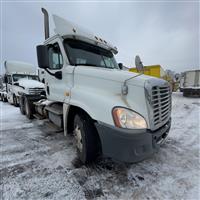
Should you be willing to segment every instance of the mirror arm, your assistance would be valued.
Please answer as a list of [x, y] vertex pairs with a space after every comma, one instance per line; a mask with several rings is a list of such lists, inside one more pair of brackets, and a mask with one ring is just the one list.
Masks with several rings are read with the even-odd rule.
[[56, 75], [56, 73], [54, 73], [50, 72], [47, 68], [44, 68], [45, 71], [51, 75], [57, 78], [58, 79], [62, 79], [62, 77], [58, 78]]
[[53, 76], [55, 76], [55, 73], [50, 72], [47, 68], [43, 69], [48, 73]]

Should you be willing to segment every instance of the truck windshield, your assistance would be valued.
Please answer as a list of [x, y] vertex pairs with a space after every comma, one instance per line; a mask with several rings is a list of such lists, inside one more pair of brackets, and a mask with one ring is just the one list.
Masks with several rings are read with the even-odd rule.
[[21, 79], [24, 78], [28, 77], [26, 76], [28, 75], [20, 74], [14, 74], [13, 77], [13, 81], [16, 82]]
[[19, 74], [14, 74], [13, 77], [13, 81], [16, 82], [20, 80], [21, 79], [27, 79], [34, 80], [38, 80], [38, 76], [34, 75]]
[[64, 42], [64, 46], [68, 56], [70, 64], [75, 66], [80, 65], [91, 66], [107, 68], [113, 69], [115, 68], [119, 69], [118, 65], [111, 51], [109, 51], [97, 46], [81, 41], [80, 40], [66, 39]]
[[39, 76], [33, 75], [28, 75], [28, 79], [33, 80], [39, 80], [38, 77]]

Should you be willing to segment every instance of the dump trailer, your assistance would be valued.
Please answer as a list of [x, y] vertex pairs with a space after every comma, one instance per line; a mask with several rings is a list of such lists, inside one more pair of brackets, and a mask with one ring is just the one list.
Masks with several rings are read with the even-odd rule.
[[45, 27], [45, 40], [43, 44], [37, 46], [37, 50], [38, 66], [44, 70], [46, 98], [37, 100], [26, 95], [24, 95], [25, 102], [24, 107], [27, 117], [40, 116], [47, 119], [64, 130], [64, 135], [69, 134], [73, 135], [79, 158], [84, 163], [88, 163], [94, 161], [98, 155], [101, 155], [125, 162], [138, 162], [148, 157], [158, 150], [161, 145], [165, 140], [170, 130], [171, 118], [171, 93], [169, 84], [164, 80], [130, 72], [121, 70], [115, 59], [114, 55], [118, 53], [118, 49], [105, 40], [84, 30], [70, 22], [53, 14], [53, 18], [55, 25], [55, 35], [49, 36], [48, 12], [43, 8]]
[[5, 75], [6, 93], [8, 102], [13, 105], [18, 106], [20, 102], [20, 99], [21, 95], [25, 94], [30, 95], [40, 95], [41, 93], [45, 93], [44, 84], [40, 82], [39, 83], [38, 77], [36, 74], [36, 68], [31, 64], [23, 62], [15, 61], [10, 61], [10, 60], [4, 62], [5, 71]]
[[183, 84], [182, 88], [183, 96], [187, 96], [200, 97], [200, 70], [192, 70], [184, 72], [184, 77]]

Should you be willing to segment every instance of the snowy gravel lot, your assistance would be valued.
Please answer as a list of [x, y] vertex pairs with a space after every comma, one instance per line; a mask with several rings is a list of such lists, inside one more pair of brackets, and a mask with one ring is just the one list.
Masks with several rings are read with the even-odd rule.
[[68, 137], [64, 137], [62, 132], [56, 132], [54, 128], [48, 125], [43, 121], [36, 120], [30, 121], [24, 116], [20, 114], [19, 108], [14, 107], [6, 103], [0, 102], [1, 113], [0, 156], [0, 184], [1, 194], [0, 199], [8, 199], [12, 200], [19, 199], [56, 199], [60, 200], [65, 199], [160, 199], [200, 199], [200, 168], [199, 157], [200, 143], [199, 139], [200, 131], [199, 119], [200, 107], [200, 99], [183, 97], [181, 93], [174, 93], [173, 98], [172, 127], [166, 142], [162, 147], [159, 152], [150, 158], [142, 162], [135, 164], [131, 164], [115, 163], [109, 160], [104, 159], [99, 161], [91, 166], [83, 166], [75, 167], [72, 162], [76, 156], [72, 138]]

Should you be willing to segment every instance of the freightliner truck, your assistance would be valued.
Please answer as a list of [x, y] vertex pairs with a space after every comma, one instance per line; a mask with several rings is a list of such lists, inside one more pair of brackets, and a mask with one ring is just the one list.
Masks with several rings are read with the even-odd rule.
[[114, 55], [118, 52], [116, 48], [103, 39], [91, 34], [67, 21], [55, 15], [53, 17], [55, 24], [55, 36], [49, 37], [49, 20], [47, 11], [42, 9], [44, 14], [45, 30], [45, 39], [44, 44], [37, 46], [38, 65], [45, 71], [45, 85], [47, 100], [43, 100], [35, 101], [29, 98], [29, 104], [31, 108], [26, 107], [31, 113], [47, 117], [50, 121], [64, 129], [64, 134], [73, 134], [79, 158], [84, 163], [88, 163], [94, 161], [97, 156], [101, 155], [125, 162], [135, 162], [140, 161], [151, 155], [158, 150], [160, 146], [164, 141], [168, 134], [171, 122], [171, 93], [169, 84], [166, 81], [141, 74], [136, 74], [127, 71], [121, 70], [116, 61]]
[[[5, 79], [6, 91], [6, 96], [9, 103], [18, 106], [20, 102], [20, 97], [25, 94], [30, 95], [36, 95], [45, 94], [44, 85], [43, 83], [39, 82], [38, 77], [36, 74], [36, 68], [31, 64], [19, 61], [10, 61], [10, 60], [4, 62], [5, 72], [4, 81]], [[24, 113], [22, 109], [22, 113]]]

